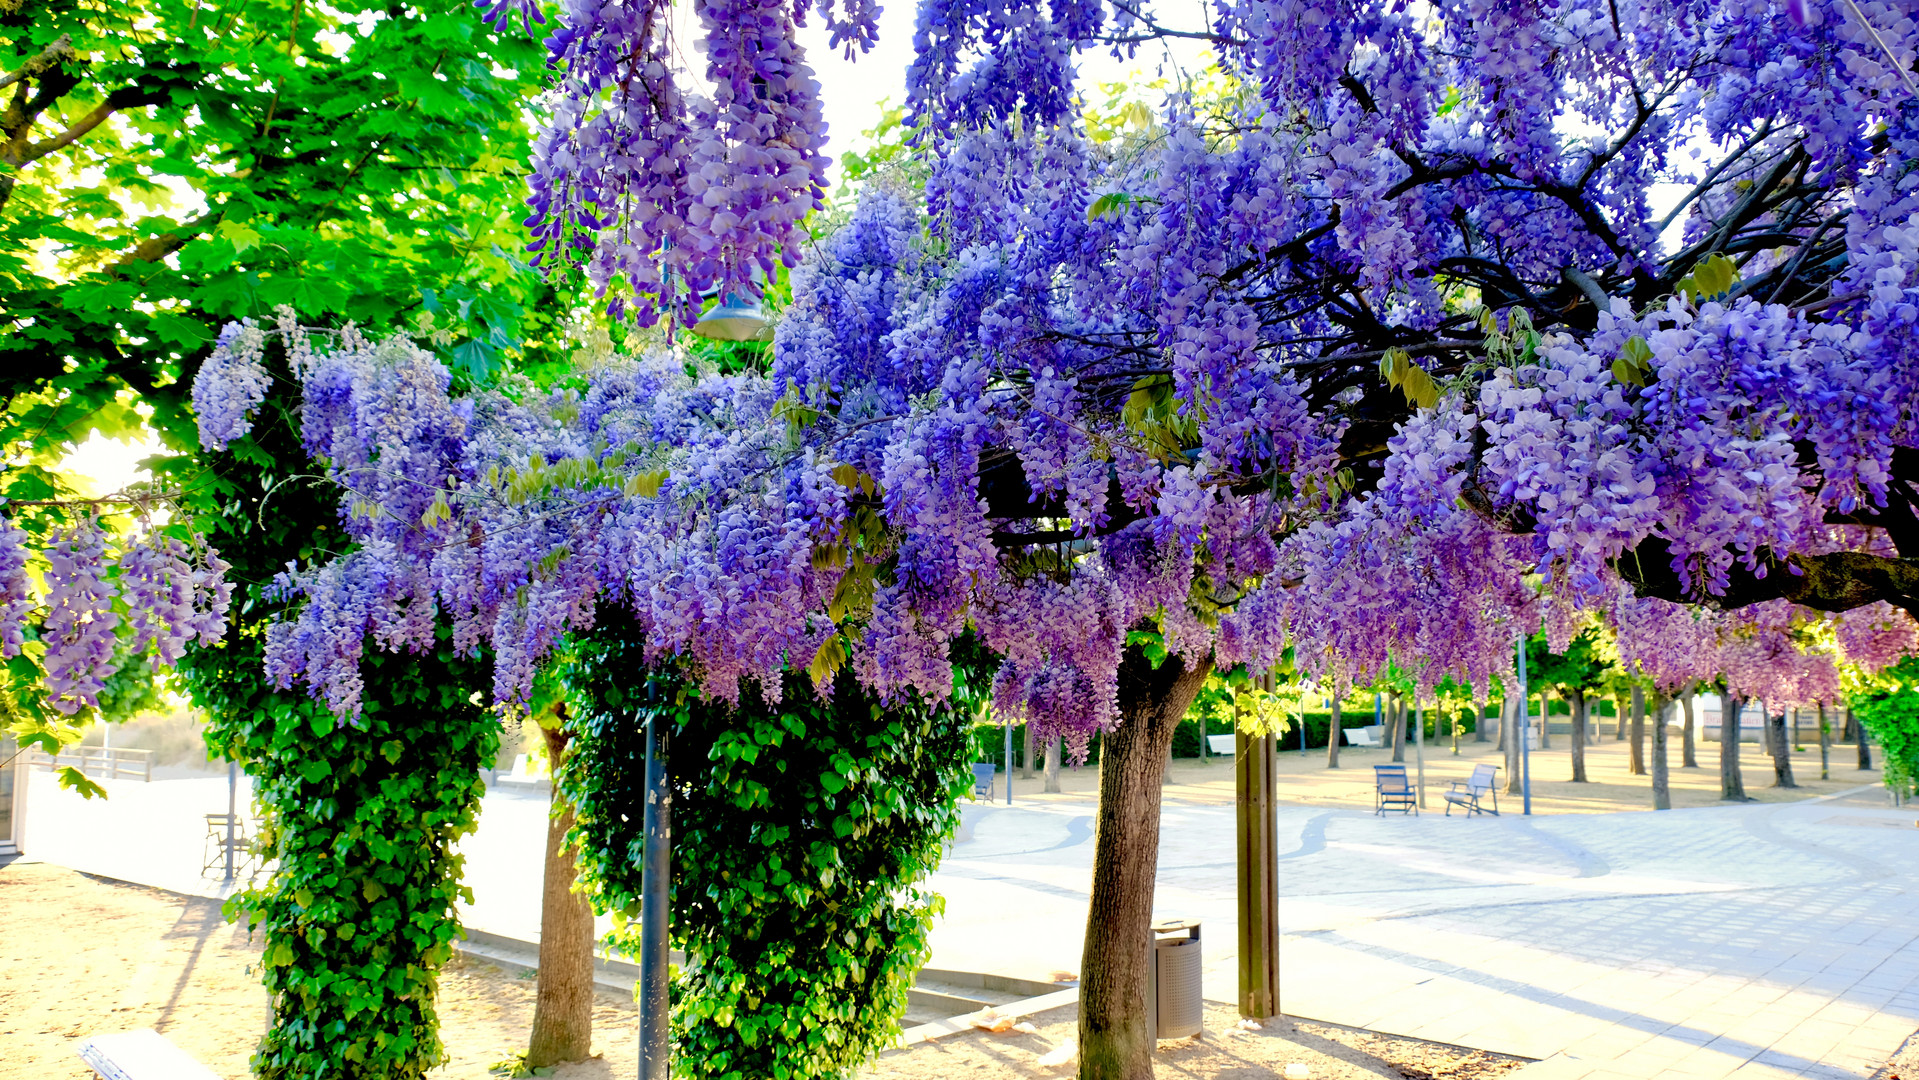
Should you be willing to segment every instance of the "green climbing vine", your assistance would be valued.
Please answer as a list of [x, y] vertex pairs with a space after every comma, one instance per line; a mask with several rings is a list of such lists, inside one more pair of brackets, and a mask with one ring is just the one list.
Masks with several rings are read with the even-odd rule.
[[968, 709], [899, 702], [882, 707], [843, 673], [828, 700], [815, 695], [806, 676], [789, 677], [780, 706], [768, 707], [749, 691], [737, 708], [702, 698], [686, 683], [655, 674], [651, 688], [631, 626], [611, 613], [580, 643], [564, 673], [573, 694], [571, 751], [559, 782], [576, 809], [580, 875], [601, 909], [616, 913], [611, 945], [636, 954], [642, 847], [643, 724], [648, 711], [672, 727], [669, 774], [673, 790], [672, 939], [689, 957], [674, 979], [672, 1030], [676, 1074], [702, 1079], [846, 1076], [894, 1039], [912, 981], [928, 954], [927, 936], [941, 900], [922, 888], [959, 821], [958, 803], [971, 781], [966, 764]]
[[1919, 794], [1919, 658], [1909, 658], [1881, 673], [1865, 691], [1853, 697], [1854, 714], [1881, 746], [1884, 765], [1884, 781], [1889, 789], [1908, 798]]

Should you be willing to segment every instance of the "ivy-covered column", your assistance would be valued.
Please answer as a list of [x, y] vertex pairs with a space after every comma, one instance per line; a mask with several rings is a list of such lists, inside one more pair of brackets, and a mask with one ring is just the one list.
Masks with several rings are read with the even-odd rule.
[[788, 678], [780, 705], [768, 706], [750, 689], [736, 706], [697, 698], [692, 689], [661, 675], [649, 693], [637, 637], [621, 637], [618, 614], [606, 611], [570, 670], [572, 745], [559, 781], [576, 808], [580, 874], [601, 910], [611, 910], [623, 950], [637, 954], [642, 836], [639, 812], [645, 711], [672, 725], [673, 848], [671, 939], [689, 958], [672, 985], [675, 1077], [846, 1077], [894, 1040], [913, 978], [928, 955], [927, 937], [940, 900], [923, 889], [959, 819], [959, 801], [971, 782], [965, 758], [969, 710], [899, 701], [883, 706], [843, 673], [828, 700], [815, 695], [805, 675]]
[[249, 772], [263, 820], [262, 852], [278, 860], [277, 870], [229, 900], [228, 913], [264, 934], [263, 979], [272, 1003], [272, 1023], [253, 1061], [253, 1074], [263, 1080], [420, 1078], [445, 1060], [436, 1014], [438, 974], [460, 932], [453, 905], [465, 890], [453, 842], [473, 829], [484, 787], [478, 770], [498, 748], [498, 725], [469, 700], [477, 665], [454, 660], [445, 646], [434, 656], [379, 655], [365, 662], [368, 690], [364, 714], [350, 725], [302, 695], [264, 691], [214, 711], [208, 740]]

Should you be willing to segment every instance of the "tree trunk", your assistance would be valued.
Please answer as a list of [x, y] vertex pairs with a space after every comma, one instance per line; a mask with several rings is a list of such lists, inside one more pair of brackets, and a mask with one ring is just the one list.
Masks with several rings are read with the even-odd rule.
[[1681, 699], [1684, 717], [1684, 724], [1682, 742], [1682, 768], [1697, 768], [1694, 699], [1694, 692], [1688, 689]]
[[1405, 759], [1406, 733], [1408, 712], [1403, 695], [1395, 693], [1389, 698], [1390, 733], [1392, 738], [1392, 762], [1403, 763]]
[[1474, 723], [1473, 742], [1484, 744], [1488, 741], [1485, 731], [1486, 723], [1486, 703], [1484, 699], [1475, 697], [1473, 703], [1473, 715]]
[[1571, 747], [1572, 782], [1588, 782], [1584, 753], [1587, 742], [1587, 725], [1585, 693], [1582, 689], [1575, 687], [1568, 690], [1569, 710], [1572, 722]]
[[1825, 703], [1820, 701], [1817, 706], [1819, 747], [1821, 760], [1821, 780], [1830, 780], [1830, 753], [1833, 741], [1831, 726]]
[[1032, 779], [1032, 767], [1035, 756], [1035, 738], [1032, 723], [1022, 724], [1022, 755], [1019, 770], [1019, 778], [1024, 779]]
[[1502, 755], [1506, 754], [1508, 747], [1508, 733], [1510, 726], [1508, 719], [1510, 711], [1509, 707], [1510, 693], [1501, 698], [1495, 717], [1494, 740], [1497, 744], [1496, 748]]
[[1614, 729], [1615, 741], [1624, 741], [1626, 732], [1627, 711], [1625, 698], [1615, 693], [1613, 697], [1615, 722]]
[[1278, 1013], [1278, 933], [1276, 896], [1275, 739], [1272, 735], [1255, 736], [1239, 730], [1235, 736], [1235, 804], [1238, 929], [1239, 1008], [1242, 1016], [1262, 1022]]
[[1060, 769], [1063, 746], [1063, 739], [1059, 735], [1051, 739], [1046, 747], [1044, 769], [1044, 793], [1057, 793], [1061, 792], [1060, 779]]
[[1740, 714], [1744, 706], [1743, 700], [1727, 695], [1722, 697], [1722, 712], [1720, 758], [1720, 766], [1722, 786], [1722, 800], [1747, 801], [1744, 789], [1739, 758], [1740, 742]]
[[1761, 749], [1770, 758], [1773, 749], [1772, 734], [1772, 726], [1770, 722], [1770, 711], [1765, 701], [1761, 700], [1758, 704], [1761, 711], [1760, 740]]
[[[532, 1069], [588, 1058], [590, 1052], [594, 990], [593, 969], [593, 916], [587, 897], [571, 889], [578, 876], [573, 854], [562, 846], [574, 820], [573, 811], [555, 788], [545, 850], [540, 943], [533, 1026], [525, 1063]], [[543, 727], [550, 772], [557, 773], [570, 737], [563, 729]]]
[[1863, 771], [1872, 769], [1872, 759], [1870, 749], [1870, 736], [1863, 724], [1859, 721], [1848, 704], [1846, 710], [1849, 725], [1853, 730], [1857, 748], [1857, 768]]
[[1501, 740], [1504, 753], [1506, 780], [1505, 794], [1521, 794], [1520, 760], [1522, 741], [1527, 737], [1526, 698], [1517, 695], [1509, 694], [1506, 701], [1502, 702]]
[[1792, 773], [1791, 752], [1792, 748], [1787, 736], [1785, 712], [1782, 708], [1775, 713], [1769, 712], [1766, 718], [1766, 724], [1771, 733], [1771, 751], [1775, 773], [1774, 787], [1797, 788]]
[[1092, 885], [1081, 968], [1079, 1038], [1080, 1080], [1149, 1080], [1153, 1073], [1154, 1032], [1148, 1026], [1151, 930], [1161, 816], [1161, 776], [1174, 731], [1210, 671], [1210, 664], [1187, 669], [1178, 657], [1167, 657], [1155, 670], [1136, 647], [1126, 652], [1119, 670], [1120, 724], [1103, 738]]
[[1539, 723], [1539, 748], [1543, 750], [1550, 749], [1550, 720], [1549, 697], [1547, 692], [1543, 687], [1539, 694], [1541, 706], [1541, 713]]
[[1666, 810], [1671, 808], [1669, 785], [1668, 760], [1668, 725], [1673, 708], [1672, 700], [1659, 695], [1656, 699], [1652, 719], [1652, 742], [1651, 775], [1654, 810]]
[[1800, 727], [1800, 717], [1801, 709], [1797, 704], [1791, 707], [1791, 747], [1796, 753], [1803, 750]]
[[1631, 736], [1629, 752], [1629, 775], [1646, 775], [1644, 754], [1645, 728], [1645, 704], [1643, 689], [1635, 685], [1631, 691]]
[[1327, 768], [1339, 768], [1340, 745], [1342, 740], [1342, 727], [1341, 704], [1340, 698], [1336, 695], [1331, 699], [1328, 738]]

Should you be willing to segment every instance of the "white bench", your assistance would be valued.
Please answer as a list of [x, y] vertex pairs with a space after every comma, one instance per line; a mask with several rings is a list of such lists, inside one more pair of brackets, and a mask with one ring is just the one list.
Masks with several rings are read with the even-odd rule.
[[77, 1052], [93, 1071], [105, 1080], [221, 1080], [218, 1076], [153, 1029], [140, 1029], [133, 1031], [96, 1035], [81, 1042]]
[[1206, 736], [1209, 750], [1212, 754], [1223, 756], [1231, 756], [1235, 753], [1236, 735], [1230, 734], [1214, 734]]
[[1385, 725], [1371, 725], [1365, 727], [1345, 729], [1343, 733], [1349, 746], [1376, 748], [1382, 747], [1383, 734], [1385, 729]]

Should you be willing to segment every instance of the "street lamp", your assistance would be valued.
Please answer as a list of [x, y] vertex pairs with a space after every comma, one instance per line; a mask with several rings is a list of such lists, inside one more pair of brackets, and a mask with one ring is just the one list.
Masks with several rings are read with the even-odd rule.
[[723, 295], [719, 303], [703, 315], [692, 328], [692, 332], [709, 339], [727, 341], [766, 341], [771, 339], [772, 324], [757, 301], [744, 300], [737, 294], [729, 292]]

